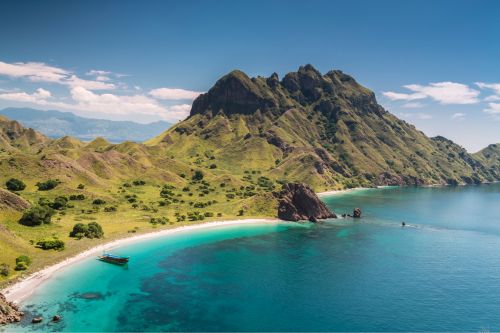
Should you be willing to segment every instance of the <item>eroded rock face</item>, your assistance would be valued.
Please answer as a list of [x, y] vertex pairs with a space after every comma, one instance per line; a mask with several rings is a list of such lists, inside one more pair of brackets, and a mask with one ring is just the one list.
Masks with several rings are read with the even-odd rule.
[[22, 211], [30, 207], [30, 204], [24, 199], [16, 194], [0, 188], [0, 208], [7, 209], [16, 209], [14, 210]]
[[19, 322], [24, 314], [23, 312], [19, 311], [19, 310], [18, 306], [11, 302], [7, 301], [4, 295], [0, 293], [0, 325], [3, 325], [15, 322]]
[[330, 218], [336, 218], [337, 216], [327, 208], [325, 204], [320, 200], [316, 194], [308, 185], [299, 183], [289, 183], [284, 185], [283, 186], [282, 191], [278, 194], [279, 198], [278, 215], [280, 219], [291, 221], [308, 220], [312, 222], [317, 222], [318, 220]]

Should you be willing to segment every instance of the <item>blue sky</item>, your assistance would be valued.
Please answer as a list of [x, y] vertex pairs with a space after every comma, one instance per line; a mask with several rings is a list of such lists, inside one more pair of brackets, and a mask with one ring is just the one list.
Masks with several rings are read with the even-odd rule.
[[429, 135], [444, 135], [472, 151], [500, 141], [500, 28], [500, 1], [272, 1], [17, 1], [0, 2], [0, 106], [28, 106], [44, 109], [60, 109], [87, 116], [114, 119], [127, 119], [144, 122], [160, 119], [175, 121], [185, 116], [196, 93], [207, 91], [218, 78], [232, 69], [240, 69], [251, 75], [283, 74], [294, 70], [309, 62], [323, 72], [335, 68], [351, 74], [362, 84], [375, 91], [379, 102], [391, 112], [412, 123]]

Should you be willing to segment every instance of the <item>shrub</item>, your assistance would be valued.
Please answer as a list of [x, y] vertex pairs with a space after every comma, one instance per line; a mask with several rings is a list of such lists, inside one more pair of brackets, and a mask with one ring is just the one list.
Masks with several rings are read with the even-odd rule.
[[44, 182], [39, 182], [35, 185], [37, 186], [39, 191], [45, 191], [53, 189], [58, 186], [60, 182], [57, 180], [56, 180], [51, 179]]
[[106, 201], [102, 199], [98, 198], [96, 199], [94, 199], [92, 203], [92, 204], [97, 205], [101, 205], [106, 204]]
[[54, 202], [48, 204], [49, 206], [50, 207], [57, 210], [62, 210], [66, 208], [67, 206], [68, 200], [67, 198], [63, 196], [60, 196], [56, 198], [55, 197]]
[[86, 234], [86, 237], [91, 238], [101, 238], [105, 235], [104, 234], [102, 227], [96, 222], [92, 222], [88, 224], [88, 234]]
[[83, 190], [84, 188], [85, 190], [85, 185], [83, 184], [79, 184], [77, 187], [77, 189]]
[[37, 247], [41, 248], [44, 250], [54, 249], [55, 250], [60, 250], [64, 249], [65, 245], [65, 244], [62, 240], [54, 239], [48, 239], [44, 240], [37, 242]]
[[20, 180], [14, 178], [10, 178], [6, 183], [6, 186], [9, 191], [21, 191], [25, 189], [26, 187], [25, 183]]
[[192, 180], [196, 181], [200, 181], [203, 180], [204, 176], [203, 172], [199, 170], [196, 170], [194, 173], [193, 177], [192, 175]]
[[154, 225], [159, 224], [165, 225], [166, 224], [170, 222], [168, 218], [164, 217], [160, 217], [156, 218], [152, 217], [150, 220], [150, 223]]
[[80, 239], [84, 237], [91, 238], [102, 238], [104, 235], [104, 233], [101, 226], [96, 222], [92, 222], [86, 225], [82, 223], [78, 223], [74, 225], [73, 229], [68, 236], [73, 237]]
[[135, 180], [131, 183], [135, 186], [141, 186], [146, 184], [147, 183], [143, 180]]
[[18, 271], [22, 270], [26, 270], [31, 263], [31, 259], [27, 256], [26, 255], [22, 255], [16, 258], [16, 263], [15, 270]]
[[208, 167], [211, 169], [216, 169], [217, 167], [217, 165], [216, 164], [212, 164]]
[[6, 263], [2, 263], [1, 265], [0, 263], [0, 275], [7, 276], [8, 276], [10, 272], [10, 268], [9, 265], [5, 264]]
[[79, 195], [71, 195], [69, 196], [69, 200], [75, 201], [76, 200], [85, 200], [85, 195], [81, 194], [77, 194]]
[[51, 219], [54, 214], [54, 210], [49, 207], [45, 206], [34, 206], [25, 211], [23, 215], [19, 221], [19, 223], [28, 226], [37, 226], [43, 224], [47, 224], [51, 223]]
[[110, 207], [105, 207], [104, 210], [106, 212], [116, 212], [117, 210], [118, 209], [114, 206], [108, 206]]
[[23, 271], [27, 269], [28, 267], [28, 265], [24, 262], [20, 262], [16, 264], [15, 269], [17, 271]]

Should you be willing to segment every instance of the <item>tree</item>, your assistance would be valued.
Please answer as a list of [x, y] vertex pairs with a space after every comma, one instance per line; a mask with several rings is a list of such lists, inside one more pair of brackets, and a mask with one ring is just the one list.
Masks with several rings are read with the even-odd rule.
[[10, 178], [6, 183], [6, 186], [9, 191], [21, 191], [25, 189], [26, 187], [25, 183], [20, 180], [14, 178]]
[[57, 180], [56, 180], [51, 179], [44, 182], [39, 182], [35, 185], [37, 186], [39, 191], [45, 191], [53, 189], [58, 186], [60, 182]]
[[92, 204], [93, 203], [95, 205], [101, 205], [106, 204], [106, 201], [102, 199], [98, 199], [100, 198], [93, 200]]
[[73, 229], [68, 236], [73, 237], [80, 239], [86, 236], [86, 235], [88, 231], [88, 226], [82, 223], [78, 223], [74, 225]]
[[8, 276], [10, 272], [9, 265], [8, 265], [4, 263], [3, 263], [1, 264], [0, 265], [0, 275], [7, 276]]
[[192, 180], [196, 181], [200, 181], [203, 180], [204, 176], [203, 172], [199, 170], [196, 170], [194, 173], [193, 177], [192, 175]]
[[16, 263], [15, 270], [17, 271], [22, 270], [26, 270], [31, 263], [31, 259], [27, 256], [26, 255], [22, 255], [16, 258]]
[[63, 210], [67, 207], [68, 201], [68, 199], [67, 198], [63, 196], [60, 196], [56, 198], [55, 197], [54, 202], [50, 203], [49, 206], [50, 207], [57, 210]]
[[70, 233], [70, 237], [74, 237], [80, 239], [84, 237], [91, 238], [101, 238], [105, 235], [104, 234], [102, 227], [96, 222], [92, 222], [86, 225], [85, 225], [81, 223], [78, 223], [74, 225], [73, 229]]
[[23, 215], [19, 221], [20, 224], [28, 226], [37, 226], [43, 224], [47, 224], [51, 223], [51, 219], [54, 214], [54, 210], [49, 207], [45, 206], [33, 206], [24, 212]]
[[62, 240], [54, 239], [47, 239], [37, 242], [37, 246], [43, 249], [44, 250], [52, 249], [59, 250], [63, 250], [65, 246], [65, 244]]
[[85, 189], [85, 185], [83, 184], [79, 184], [77, 187], [77, 189], [83, 189], [81, 190]]

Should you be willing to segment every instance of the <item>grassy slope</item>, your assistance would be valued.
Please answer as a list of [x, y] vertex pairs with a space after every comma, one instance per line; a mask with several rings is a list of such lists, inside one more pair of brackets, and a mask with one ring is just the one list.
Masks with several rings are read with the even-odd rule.
[[[126, 142], [116, 145], [99, 138], [87, 144], [70, 137], [53, 140], [0, 117], [0, 185], [12, 177], [21, 179], [29, 185], [20, 195], [34, 204], [42, 197], [52, 200], [59, 195], [85, 194], [86, 200], [70, 202], [75, 206], [55, 215], [52, 225], [31, 228], [17, 224], [22, 212], [3, 210], [0, 219], [0, 263], [6, 263], [13, 267], [15, 258], [21, 254], [29, 254], [34, 260], [29, 272], [93, 245], [132, 233], [153, 230], [154, 226], [149, 222], [151, 217], [168, 217], [172, 224], [157, 227], [170, 227], [190, 222], [177, 222], [176, 214], [185, 215], [189, 212], [214, 213], [207, 220], [235, 218], [242, 210], [245, 217], [275, 216], [277, 201], [269, 193], [282, 182], [291, 181], [305, 182], [320, 190], [390, 183], [394, 181], [404, 183], [429, 183], [470, 182], [499, 179], [498, 149], [494, 146], [472, 156], [455, 144], [443, 138], [430, 139], [410, 125], [382, 109], [376, 102], [372, 93], [341, 72], [331, 72], [323, 76], [308, 66], [288, 75], [280, 84], [261, 78], [250, 79], [244, 73], [236, 71], [219, 81], [207, 95], [200, 97], [193, 106], [192, 116], [145, 144]], [[72, 239], [67, 236], [75, 223], [98, 221], [106, 232], [104, 240]], [[46, 237], [56, 237], [66, 241], [66, 250], [59, 252], [36, 249], [32, 244]], [[167, 184], [174, 187], [174, 196], [179, 202], [160, 207], [160, 188]], [[56, 189], [45, 192], [37, 191], [35, 183], [55, 177], [62, 182]], [[105, 199], [107, 207], [115, 206], [118, 212], [105, 212], [104, 208], [91, 205], [94, 198]], [[208, 185], [191, 182], [195, 170], [202, 170]], [[127, 187], [122, 185], [138, 179], [145, 180], [147, 185]], [[214, 200], [218, 202], [203, 208], [193, 208], [194, 203], [204, 203]], [[136, 208], [125, 196], [137, 195]], [[13, 271], [8, 280], [20, 275]], [[85, 184], [84, 190], [77, 189], [78, 184]]]

